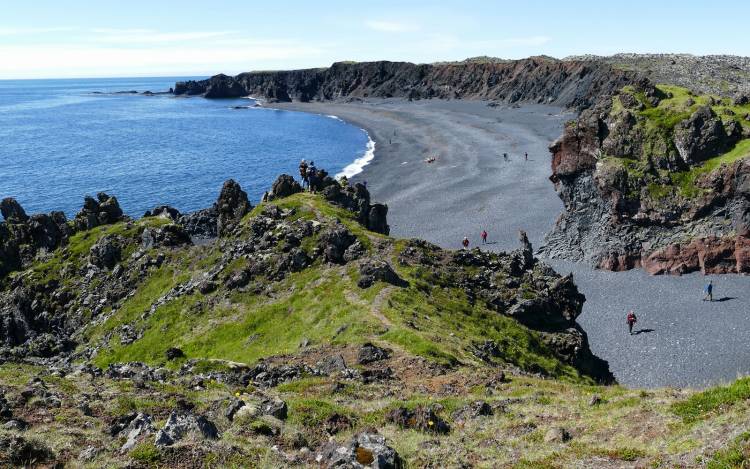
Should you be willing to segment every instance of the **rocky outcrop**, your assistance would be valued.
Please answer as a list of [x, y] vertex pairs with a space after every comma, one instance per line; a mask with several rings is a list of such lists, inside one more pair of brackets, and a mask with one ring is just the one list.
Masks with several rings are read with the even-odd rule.
[[272, 72], [250, 72], [231, 77], [218, 75], [207, 80], [180, 82], [175, 85], [174, 93], [178, 95], [202, 95], [212, 98], [244, 96], [248, 95], [279, 101], [305, 101], [376, 97], [398, 97], [410, 99], [442, 98], [447, 99], [463, 98], [488, 99], [497, 101], [551, 103], [567, 107], [588, 107], [601, 95], [610, 94], [634, 80], [636, 74], [614, 69], [608, 65], [590, 61], [560, 61], [542, 56], [515, 61], [493, 62], [468, 62], [436, 64], [415, 64], [403, 62], [334, 63], [330, 68]]
[[689, 96], [660, 107], [661, 102], [672, 97], [643, 79], [633, 87], [582, 112], [577, 120], [566, 125], [564, 133], [550, 148], [552, 155], [552, 180], [565, 208], [541, 250], [542, 255], [579, 261], [584, 260], [599, 268], [616, 271], [642, 267], [651, 274], [679, 274], [697, 271], [705, 273], [747, 273], [746, 247], [750, 226], [750, 160], [741, 158], [710, 171], [700, 167], [705, 161], [729, 152], [743, 137], [742, 126], [732, 114], [722, 120], [710, 105], [697, 105], [696, 99], [717, 103], [713, 98]]
[[116, 198], [103, 192], [98, 194], [96, 199], [88, 196], [84, 199], [84, 205], [80, 212], [75, 216], [74, 223], [77, 231], [88, 230], [102, 225], [111, 224], [123, 220], [123, 213]]
[[231, 233], [243, 216], [247, 214], [252, 208], [246, 192], [242, 190], [239, 184], [235, 181], [230, 179], [224, 183], [217, 201], [214, 206], [217, 213], [217, 233], [221, 236]]
[[273, 184], [270, 191], [264, 195], [264, 201], [270, 201], [287, 197], [300, 192], [303, 190], [300, 184], [291, 176], [286, 174], [281, 174]]
[[[410, 240], [399, 256], [399, 264], [407, 266], [430, 269], [430, 282], [435, 285], [461, 289], [473, 303], [481, 302], [494, 311], [509, 317], [540, 333], [543, 341], [556, 356], [599, 382], [610, 383], [614, 381], [607, 362], [597, 357], [591, 352], [586, 335], [576, 322], [577, 317], [581, 314], [585, 298], [578, 290], [570, 276], [561, 277], [550, 268], [533, 257], [533, 249], [524, 233], [520, 232], [521, 248], [509, 253], [494, 254], [477, 249], [449, 253], [424, 241]], [[492, 361], [492, 357], [502, 355], [502, 351], [495, 343], [483, 345], [476, 355], [485, 360]], [[455, 266], [468, 266], [477, 273], [471, 276], [459, 270]], [[530, 285], [543, 288], [531, 290]]]

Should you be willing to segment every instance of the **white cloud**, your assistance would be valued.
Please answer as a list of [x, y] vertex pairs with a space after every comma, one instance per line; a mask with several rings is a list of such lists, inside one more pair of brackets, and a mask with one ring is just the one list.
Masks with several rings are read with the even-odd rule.
[[388, 21], [382, 21], [372, 20], [365, 23], [365, 24], [369, 29], [380, 32], [388, 32], [392, 33], [397, 32], [412, 32], [420, 29], [419, 25], [411, 23]]

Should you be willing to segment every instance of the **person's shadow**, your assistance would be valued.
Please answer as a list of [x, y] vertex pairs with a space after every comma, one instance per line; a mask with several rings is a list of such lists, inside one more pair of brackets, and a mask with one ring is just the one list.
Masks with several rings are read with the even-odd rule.
[[722, 302], [734, 300], [737, 298], [733, 297], [728, 297], [724, 296], [726, 297], [719, 298], [713, 301], [718, 302]]
[[634, 335], [638, 335], [643, 333], [647, 333], [654, 332], [654, 329], [646, 328], [637, 330], [636, 329], [633, 333]]

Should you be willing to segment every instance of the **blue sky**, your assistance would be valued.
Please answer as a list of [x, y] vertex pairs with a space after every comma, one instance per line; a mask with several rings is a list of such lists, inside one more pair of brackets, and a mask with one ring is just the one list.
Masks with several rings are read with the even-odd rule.
[[743, 36], [750, 14], [750, 1], [707, 2], [701, 1], [666, 2], [636, 0], [625, 2], [571, 0], [558, 2], [536, 0], [496, 1], [316, 1], [142, 0], [116, 1], [36, 0], [6, 2], [0, 15], [0, 78], [210, 75], [221, 72], [231, 74], [252, 70], [326, 66], [337, 60], [401, 60], [417, 62], [456, 60], [481, 54], [513, 59], [542, 54], [558, 57], [584, 53], [609, 54], [620, 52], [667, 52], [750, 55], [750, 39]]

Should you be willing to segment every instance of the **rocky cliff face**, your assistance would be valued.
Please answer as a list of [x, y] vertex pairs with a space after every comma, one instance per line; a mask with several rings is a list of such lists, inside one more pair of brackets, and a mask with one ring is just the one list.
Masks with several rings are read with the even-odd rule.
[[381, 98], [394, 97], [413, 99], [441, 98], [448, 99], [462, 98], [489, 99], [511, 102], [519, 101], [556, 104], [561, 106], [582, 108], [591, 105], [601, 96], [609, 94], [634, 80], [637, 75], [631, 72], [616, 70], [605, 64], [588, 61], [560, 61], [550, 58], [538, 57], [515, 61], [501, 62], [469, 62], [445, 64], [417, 64], [398, 62], [335, 63], [329, 68], [274, 72], [250, 72], [231, 77], [219, 75], [207, 80], [177, 83], [173, 92], [178, 95], [202, 95], [208, 98], [252, 96], [281, 101], [310, 101], [377, 97]]
[[598, 267], [610, 270], [623, 270], [640, 267], [653, 274], [678, 274], [696, 271], [707, 273], [750, 273], [748, 238], [750, 230], [750, 158], [750, 108], [740, 100], [696, 95], [683, 88], [666, 86], [656, 87], [644, 80], [582, 113], [577, 120], [568, 124], [562, 137], [549, 148], [552, 153], [552, 179], [565, 207], [542, 251], [548, 256], [587, 261]]

